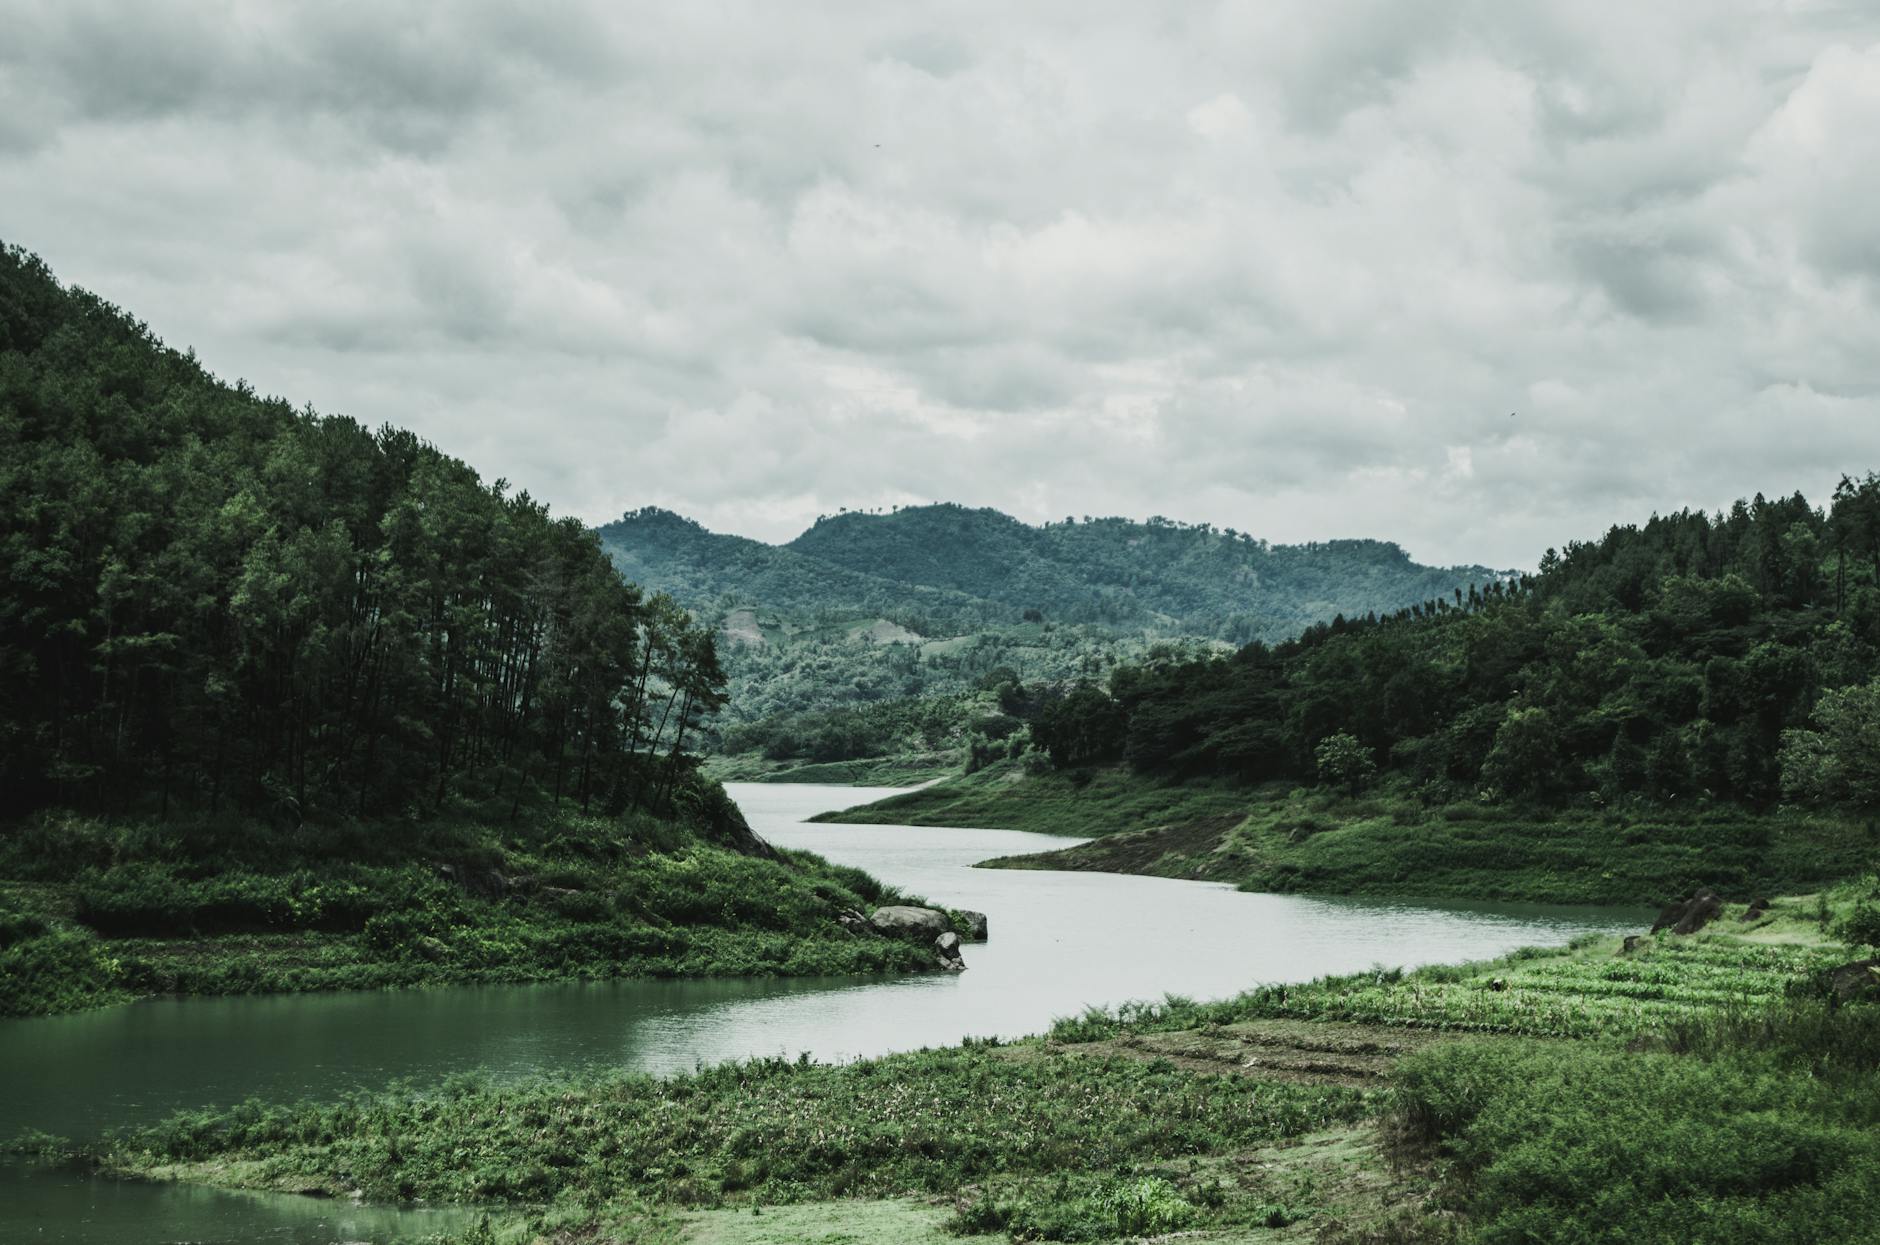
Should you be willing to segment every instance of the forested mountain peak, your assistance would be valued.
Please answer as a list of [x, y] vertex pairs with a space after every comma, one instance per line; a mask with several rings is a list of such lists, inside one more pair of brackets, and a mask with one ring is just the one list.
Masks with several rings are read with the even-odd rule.
[[999, 622], [1030, 618], [1155, 632], [1278, 641], [1334, 616], [1387, 612], [1506, 578], [1508, 573], [1477, 566], [1438, 568], [1419, 565], [1400, 546], [1387, 541], [1349, 538], [1284, 546], [1214, 525], [1104, 517], [1031, 525], [995, 509], [940, 503], [881, 511], [845, 511], [821, 517], [804, 533], [781, 546], [709, 532], [694, 522], [655, 508], [632, 511], [598, 530], [622, 573], [671, 592], [696, 608], [747, 605], [885, 614], [926, 634], [957, 634], [963, 621]]

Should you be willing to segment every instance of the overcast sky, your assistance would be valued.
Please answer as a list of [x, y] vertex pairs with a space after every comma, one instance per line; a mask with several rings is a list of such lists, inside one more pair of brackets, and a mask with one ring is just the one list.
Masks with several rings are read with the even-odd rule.
[[0, 0], [0, 235], [127, 308], [225, 377], [372, 423], [397, 422], [588, 521], [659, 503], [726, 531], [783, 539], [826, 510], [941, 500], [996, 506], [1030, 520], [1108, 513], [1208, 521], [1284, 541], [1362, 535], [1397, 539], [1421, 560], [1532, 566], [1542, 548], [1660, 511], [1800, 488], [1822, 500], [1839, 475], [1880, 466], [1880, 3], [1701, 3], [927, 3], [170, 4]]

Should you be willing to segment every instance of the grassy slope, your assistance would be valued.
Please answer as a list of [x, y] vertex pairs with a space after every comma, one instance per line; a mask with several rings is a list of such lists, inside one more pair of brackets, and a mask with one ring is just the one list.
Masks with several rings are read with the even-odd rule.
[[[1846, 907], [1847, 894], [1781, 901], [1771, 916], [1745, 924], [1736, 908], [1695, 938], [1661, 936], [1626, 954], [1612, 938], [1480, 964], [1338, 978], [1203, 1006], [1178, 1001], [1069, 1018], [1043, 1039], [897, 1056], [834, 1068], [769, 1060], [667, 1080], [601, 1075], [515, 1087], [461, 1081], [440, 1092], [392, 1091], [347, 1103], [185, 1115], [114, 1142], [92, 1157], [113, 1173], [237, 1186], [480, 1202], [497, 1208], [499, 1240], [891, 1241], [930, 1238], [938, 1224], [1015, 1239], [1117, 1240], [1187, 1229], [1200, 1241], [1394, 1241], [1587, 1239], [1588, 1222], [1555, 1236], [1548, 1220], [1585, 1213], [1579, 1181], [1594, 1181], [1610, 1239], [1756, 1240], [1871, 1239], [1859, 1226], [1880, 1182], [1873, 1129], [1876, 1009], [1783, 1002], [1791, 983], [1847, 955], [1822, 918]], [[1670, 1196], [1717, 1208], [1669, 1235], [1654, 1218]], [[1733, 1092], [1758, 1106], [1750, 1125], [1732, 1124]], [[1733, 1014], [1767, 1018], [1732, 1027]]]
[[105, 1004], [152, 993], [242, 993], [629, 976], [810, 975], [913, 970], [929, 958], [913, 945], [851, 937], [835, 923], [836, 912], [902, 898], [864, 874], [802, 853], [762, 854], [741, 840], [714, 841], [703, 829], [641, 815], [617, 822], [563, 815], [524, 823], [312, 828], [278, 834], [253, 826], [154, 825], [53, 818], [10, 829], [0, 844], [0, 1015], [29, 1015]]
[[1168, 783], [1109, 768], [1092, 774], [1031, 773], [1009, 763], [894, 798], [824, 816], [819, 820], [1002, 828], [1095, 836], [1097, 841], [1058, 852], [998, 861], [998, 866], [1109, 871], [1228, 881], [1250, 890], [1437, 899], [1499, 899], [1554, 903], [1655, 904], [1707, 884], [1735, 898], [1809, 889], [1872, 869], [1880, 845], [1867, 825], [1834, 816], [1793, 813], [1759, 815], [1735, 810], [1530, 810], [1504, 805], [1458, 804], [1429, 809], [1390, 793], [1352, 799], [1318, 790]]
[[776, 783], [801, 783], [882, 787], [911, 786], [938, 780], [957, 774], [964, 759], [957, 750], [818, 763], [773, 762], [754, 755], [708, 757], [704, 767], [706, 773], [720, 782], [746, 781]]

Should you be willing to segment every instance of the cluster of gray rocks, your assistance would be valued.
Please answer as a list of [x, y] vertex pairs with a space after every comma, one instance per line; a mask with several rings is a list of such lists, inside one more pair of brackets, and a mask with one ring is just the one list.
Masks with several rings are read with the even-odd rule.
[[885, 937], [932, 946], [937, 968], [956, 973], [966, 968], [961, 951], [962, 942], [985, 942], [987, 938], [987, 918], [983, 913], [963, 911], [956, 913], [966, 928], [964, 939], [947, 913], [937, 909], [907, 905], [889, 905], [877, 909], [868, 917], [853, 909], [845, 910], [838, 915], [838, 922], [853, 935], [861, 937]]

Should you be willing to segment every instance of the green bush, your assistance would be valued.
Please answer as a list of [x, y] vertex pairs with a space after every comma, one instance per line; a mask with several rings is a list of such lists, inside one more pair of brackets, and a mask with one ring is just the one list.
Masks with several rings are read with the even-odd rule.
[[0, 1017], [29, 1016], [93, 1006], [123, 997], [123, 979], [118, 965], [95, 938], [65, 929], [22, 939], [0, 949]]
[[1125, 1236], [1155, 1235], [1178, 1230], [1187, 1226], [1195, 1216], [1195, 1209], [1168, 1180], [1153, 1175], [1112, 1182], [1099, 1193], [1099, 1204], [1112, 1216], [1116, 1233]]
[[1849, 913], [1832, 928], [1834, 936], [1854, 946], [1869, 947], [1880, 947], [1880, 878], [1869, 876], [1859, 884], [1861, 894]]
[[0, 951], [18, 944], [45, 935], [49, 928], [45, 920], [36, 915], [18, 912], [8, 908], [0, 907]]
[[1784, 1049], [1731, 1046], [1706, 1057], [1583, 1046], [1457, 1043], [1435, 1046], [1401, 1064], [1394, 1113], [1399, 1138], [1431, 1149], [1446, 1159], [1472, 1223], [1469, 1239], [1493, 1245], [1518, 1242], [1856, 1242], [1880, 1240], [1880, 1220], [1871, 1213], [1880, 1195], [1880, 1084], [1866, 1071], [1825, 1076]]

